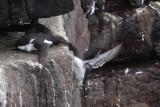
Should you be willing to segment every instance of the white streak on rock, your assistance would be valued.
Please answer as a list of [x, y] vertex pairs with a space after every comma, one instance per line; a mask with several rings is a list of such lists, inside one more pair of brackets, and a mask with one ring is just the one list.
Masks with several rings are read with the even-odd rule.
[[52, 85], [53, 89], [52, 87], [53, 91], [53, 103], [54, 107], [56, 106], [56, 96], [55, 98], [56, 95], [54, 82], [53, 77], [50, 71], [45, 67], [44, 67], [46, 71], [47, 71], [49, 76], [50, 76]]
[[5, 80], [5, 78], [3, 74], [3, 70], [1, 68], [0, 71], [0, 101], [2, 105], [2, 107], [6, 107], [7, 101], [7, 95], [6, 97], [7, 89], [7, 84]]
[[34, 85], [36, 93], [37, 106], [38, 107], [39, 107], [39, 101], [38, 92], [37, 83], [37, 79], [35, 75], [36, 74], [32, 74], [32, 76], [34, 80]]
[[22, 96], [20, 91], [19, 95], [20, 93], [19, 97], [20, 103], [20, 107], [22, 107]]
[[43, 68], [43, 65], [37, 62], [29, 61], [28, 61], [25, 63], [31, 67], [36, 68], [37, 67], [41, 69]]

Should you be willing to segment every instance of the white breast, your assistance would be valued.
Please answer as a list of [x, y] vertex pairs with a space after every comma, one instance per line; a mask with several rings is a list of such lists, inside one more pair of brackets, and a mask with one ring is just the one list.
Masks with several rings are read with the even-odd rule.
[[83, 81], [86, 69], [84, 66], [84, 62], [80, 59], [76, 57], [74, 57], [74, 72], [76, 76], [76, 77], [78, 80], [79, 81], [79, 85], [81, 85]]
[[29, 44], [22, 46], [18, 46], [18, 49], [23, 50], [28, 52], [32, 51], [37, 50], [34, 46], [33, 44], [29, 43]]
[[29, 52], [31, 51], [38, 50], [33, 46], [35, 45], [31, 43], [36, 39], [34, 39], [32, 38], [27, 45], [22, 46], [18, 46], [18, 49]]

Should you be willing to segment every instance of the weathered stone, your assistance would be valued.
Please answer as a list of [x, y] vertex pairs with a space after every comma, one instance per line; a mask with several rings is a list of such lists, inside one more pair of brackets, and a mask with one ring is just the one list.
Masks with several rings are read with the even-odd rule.
[[[160, 8], [159, 2], [151, 2], [149, 5], [141, 8], [139, 8], [132, 10], [131, 9], [129, 13], [129, 9], [124, 11], [123, 10], [123, 15], [119, 15], [119, 11], [115, 11], [114, 13], [106, 12], [98, 12], [94, 15], [93, 15], [88, 18], [89, 22], [89, 23], [88, 27], [91, 34], [91, 42], [98, 38], [102, 38], [100, 36], [100, 32], [101, 32], [105, 29], [111, 29], [111, 35], [112, 39], [111, 44], [109, 47], [111, 48], [115, 47], [118, 43], [123, 42], [124, 44], [123, 50], [121, 51], [120, 55], [122, 59], [125, 57], [132, 57], [148, 55], [152, 52], [153, 48], [159, 53], [158, 48], [159, 50], [159, 42], [157, 43], [159, 36], [159, 19], [160, 21], [159, 15], [159, 11], [158, 11]], [[112, 8], [112, 4], [110, 7]]]
[[[111, 48], [115, 46], [117, 43], [122, 41], [125, 44], [119, 56], [119, 59], [125, 58], [127, 59], [122, 60], [117, 60], [110, 63], [101, 68], [87, 73], [86, 81], [84, 82], [86, 86], [83, 90], [83, 97], [82, 99], [83, 103], [82, 103], [84, 107], [158, 107], [160, 104], [159, 89], [160, 91], [159, 82], [160, 84], [159, 71], [159, 61], [156, 59], [152, 59], [156, 56], [150, 55], [155, 47], [158, 50], [155, 50], [159, 53], [159, 21], [160, 20], [159, 15], [159, 11], [160, 7], [159, 2], [150, 2], [149, 6], [144, 7], [131, 10], [129, 9], [131, 8], [123, 7], [127, 10], [118, 10], [118, 8], [114, 10], [114, 6], [117, 6], [122, 3], [122, 0], [118, 1], [113, 5], [115, 1], [113, 0], [106, 1], [111, 5], [105, 4], [111, 7], [105, 7], [115, 11], [111, 13], [107, 12], [96, 13], [99, 20], [99, 25], [92, 28], [101, 31], [108, 28], [108, 27], [112, 29], [112, 43]], [[133, 60], [134, 56], [138, 56], [140, 57]], [[150, 56], [152, 57], [143, 57], [146, 55]], [[105, 94], [102, 98], [101, 94]], [[96, 35], [95, 38], [99, 36], [100, 35]], [[129, 61], [127, 58], [130, 57]], [[91, 34], [95, 32], [92, 31]], [[96, 85], [94, 84], [99, 83]]]
[[[46, 106], [51, 107], [55, 106], [62, 107], [69, 105], [73, 106], [73, 99], [74, 99], [74, 105], [78, 105], [81, 103], [79, 102], [75, 102], [80, 100], [74, 98], [78, 96], [79, 91], [76, 88], [76, 82], [73, 76], [72, 64], [72, 59], [73, 57], [72, 52], [68, 51], [68, 48], [64, 46], [59, 46], [53, 47], [49, 49], [49, 54], [44, 64], [42, 65], [37, 62], [37, 56], [38, 55], [29, 53], [10, 50], [11, 46], [14, 44], [13, 40], [17, 38], [13, 37], [1, 37], [2, 42], [0, 42], [4, 45], [1, 45], [0, 49], [3, 50], [0, 54], [1, 65], [0, 70], [0, 99], [1, 105], [6, 105], [6, 107], [15, 106], [19, 106], [19, 107], [23, 106], [30, 107], [41, 107]], [[8, 46], [2, 43], [4, 43], [5, 42], [10, 43]], [[9, 39], [7, 41], [7, 38], [11, 38]], [[76, 94], [77, 96], [74, 95]]]
[[[80, 92], [77, 87], [77, 83], [73, 73], [73, 54], [69, 51], [67, 47], [62, 45], [49, 48], [49, 53], [45, 61], [42, 65], [37, 62], [37, 58], [38, 56], [34, 53], [19, 52], [15, 50], [11, 50], [15, 42], [20, 36], [25, 35], [22, 33], [10, 33], [10, 36], [1, 36], [1, 40], [0, 38], [1, 43], [0, 50], [4, 50], [0, 54], [0, 67], [1, 65], [0, 76], [4, 78], [0, 78], [0, 106], [4, 106], [8, 107], [12, 106], [16, 106], [23, 107], [21, 106], [32, 107], [45, 107], [43, 106], [50, 107], [81, 107], [81, 103]], [[51, 29], [53, 35], [58, 35], [63, 36], [67, 41], [66, 33], [69, 38], [74, 41], [76, 39], [71, 38], [73, 34], [79, 36], [83, 33], [80, 32], [83, 31], [88, 32], [87, 25], [87, 20], [85, 19], [85, 15], [83, 15], [83, 11], [76, 10], [71, 13], [68, 13], [72, 16], [68, 17], [67, 14], [64, 16], [51, 17], [51, 18], [40, 19], [40, 23], [41, 23]], [[78, 15], [82, 15], [83, 18], [79, 17], [79, 21], [75, 21], [75, 23], [70, 23], [74, 20], [77, 20]], [[86, 42], [82, 47], [83, 51], [84, 51], [89, 42]], [[71, 20], [67, 23], [64, 23], [64, 20]], [[74, 30], [70, 29], [75, 27], [76, 26], [79, 27]], [[77, 26], [77, 24], [82, 24], [80, 23], [85, 23], [80, 26]], [[64, 26], [70, 28], [65, 30]], [[89, 33], [85, 35], [87, 39], [89, 34]], [[87, 29], [82, 29], [85, 25]], [[77, 5], [78, 9], [81, 6]], [[78, 28], [81, 30], [79, 32]], [[79, 12], [79, 14], [76, 13]]]
[[[53, 106], [62, 107], [81, 107], [81, 99], [83, 107], [113, 107], [117, 106], [126, 107], [158, 107], [160, 104], [160, 89], [159, 85], [160, 81], [159, 65], [158, 61], [153, 61], [147, 57], [148, 60], [140, 59], [136, 60], [130, 60], [127, 62], [123, 62], [111, 63], [102, 68], [93, 71], [87, 74], [87, 78], [84, 86], [81, 90], [82, 94], [80, 99], [80, 92], [73, 73], [73, 63], [72, 61], [73, 55], [66, 46], [54, 46], [49, 49], [49, 54], [42, 66], [37, 61], [37, 55], [34, 53], [28, 53], [11, 50], [14, 43], [23, 33], [12, 33], [7, 37], [0, 36], [0, 51], [1, 49], [0, 57], [0, 106], [12, 107], [17, 106], [22, 107], [35, 107], [40, 106], [55, 107]], [[86, 46], [88, 49], [90, 38], [90, 33], [94, 35], [96, 39], [97, 36], [103, 29], [112, 28], [112, 42], [109, 48], [113, 48], [117, 44], [122, 41], [125, 43], [120, 55], [120, 57], [129, 57], [133, 56], [146, 55], [150, 53], [152, 49], [152, 43], [156, 41], [155, 48], [159, 42], [157, 39], [159, 33], [155, 33], [159, 30], [159, 16], [158, 12], [159, 8], [159, 2], [153, 2], [147, 7], [130, 11], [130, 8], [124, 12], [123, 7], [123, 11], [116, 9], [111, 13], [100, 12], [96, 13], [96, 20], [89, 19], [89, 26], [87, 27], [88, 22], [85, 17], [86, 17], [80, 6], [80, 0], [74, 0], [75, 10], [62, 16], [53, 17], [46, 19], [40, 19], [40, 23], [44, 24], [51, 29], [53, 34], [62, 36], [77, 45], [81, 53], [85, 52]], [[113, 7], [122, 3], [122, 0], [118, 1], [115, 5], [108, 0], [106, 5]], [[152, 25], [155, 30], [152, 31]], [[95, 24], [95, 27], [91, 26]], [[157, 48], [159, 50], [159, 44]], [[152, 33], [153, 39], [151, 36]]]
[[88, 22], [86, 18], [86, 16], [83, 12], [82, 7], [81, 9], [81, 4], [80, 0], [74, 0], [74, 3], [75, 7], [74, 11], [71, 12], [64, 15], [64, 28], [66, 32], [66, 35], [69, 39], [69, 41], [76, 45], [80, 53], [81, 54], [82, 54], [88, 49], [90, 41], [90, 34], [88, 30]]
[[50, 1], [40, 0], [20, 0], [22, 1], [14, 0], [2, 0], [0, 6], [1, 7], [0, 10], [0, 27], [9, 27], [11, 25], [21, 25], [28, 24], [30, 23], [32, 19], [40, 18], [44, 18], [54, 16], [62, 15], [69, 12], [73, 10], [74, 8], [73, 0], [63, 0], [59, 1], [55, 0]]
[[[137, 62], [131, 62], [124, 65], [116, 66], [107, 66], [102, 68], [98, 70], [94, 70], [97, 72], [92, 72], [87, 75], [88, 78], [86, 82], [87, 87], [86, 88], [84, 97], [85, 101], [85, 106], [88, 107], [91, 105], [94, 107], [96, 107], [96, 105], [103, 105], [103, 107], [112, 107], [116, 106], [127, 107], [141, 107], [139, 106], [146, 107], [155, 107], [160, 104], [159, 99], [160, 101], [159, 92], [160, 88], [158, 84], [159, 84], [160, 80], [159, 75], [160, 75], [159, 71], [159, 67], [160, 65], [154, 61], [148, 60], [148, 61], [136, 63]], [[96, 101], [95, 98], [101, 100], [94, 105], [95, 101]], [[103, 96], [99, 96], [101, 92], [105, 95]], [[90, 81], [90, 84], [88, 84], [88, 81]], [[126, 71], [128, 68], [128, 72]]]

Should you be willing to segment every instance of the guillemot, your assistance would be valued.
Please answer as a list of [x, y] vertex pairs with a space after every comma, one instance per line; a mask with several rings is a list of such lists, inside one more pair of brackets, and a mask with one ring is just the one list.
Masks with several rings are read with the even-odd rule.
[[58, 43], [62, 43], [66, 45], [69, 43], [66, 40], [60, 36], [54, 36], [42, 33], [31, 33], [27, 34], [23, 36], [16, 42], [15, 47], [15, 48], [20, 50], [29, 52], [34, 51], [39, 51], [38, 61], [41, 62], [43, 61], [48, 54], [48, 49], [51, 45], [55, 44], [54, 45], [60, 44]]
[[43, 25], [39, 23], [37, 19], [36, 19], [32, 21], [30, 29], [27, 29], [24, 36], [23, 36], [16, 42], [14, 47], [17, 49], [28, 52], [35, 51], [39, 51], [38, 61], [41, 63], [46, 57], [48, 54], [48, 50], [51, 45], [57, 45], [61, 43], [66, 45], [69, 46], [71, 46], [68, 44], [72, 44], [68, 42], [62, 37], [57, 35], [53, 35], [50, 29]]

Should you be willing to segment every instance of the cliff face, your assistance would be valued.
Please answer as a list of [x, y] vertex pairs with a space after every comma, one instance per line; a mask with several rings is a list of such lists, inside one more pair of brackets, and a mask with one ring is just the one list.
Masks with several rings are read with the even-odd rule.
[[[85, 86], [81, 89], [77, 86], [77, 82], [73, 72], [73, 53], [69, 51], [67, 46], [62, 45], [54, 46], [49, 49], [49, 53], [44, 63], [40, 64], [37, 61], [37, 57], [36, 53], [29, 53], [17, 51], [12, 49], [15, 42], [24, 33], [10, 33], [9, 36], [0, 35], [0, 103], [0, 107], [52, 107], [113, 107], [117, 106], [120, 107], [158, 107], [160, 103], [159, 85], [160, 81], [159, 75], [159, 61], [149, 57], [152, 51], [159, 53], [159, 29], [160, 23], [159, 19], [160, 15], [159, 11], [160, 7], [159, 2], [155, 3], [153, 2], [146, 7], [138, 8], [133, 9], [126, 7], [121, 10], [118, 8], [122, 7], [121, 2], [126, 0], [108, 0], [106, 3], [106, 12], [96, 12], [96, 15], [90, 16], [87, 21], [81, 7], [80, 0], [74, 0], [75, 10], [67, 14], [49, 18], [40, 19], [40, 22], [51, 29], [53, 34], [60, 35], [76, 45], [81, 53], [82, 55], [89, 46], [90, 36], [91, 33], [91, 41], [100, 36], [98, 34], [105, 29], [111, 28], [112, 34], [112, 40], [109, 47], [112, 48], [120, 42], [124, 42], [124, 46], [118, 58], [112, 62], [99, 69], [87, 73], [87, 77], [85, 82]], [[136, 60], [135, 56], [139, 56]], [[147, 56], [145, 58], [140, 56]]]
[[[87, 73], [87, 78], [85, 82], [85, 86], [82, 91], [83, 95], [82, 99], [83, 103], [83, 107], [158, 107], [160, 104], [160, 96], [159, 92], [160, 88], [159, 85], [160, 81], [159, 74], [160, 76], [159, 67], [159, 45], [160, 39], [159, 41], [160, 33], [159, 34], [160, 26], [160, 11], [159, 13], [160, 6], [160, 2], [150, 2], [139, 8], [131, 8], [124, 5], [123, 2], [126, 0], [118, 0], [120, 1], [113, 0], [109, 0], [105, 3], [107, 3], [106, 12], [98, 12], [94, 15], [89, 17], [89, 29], [91, 34], [91, 38], [95, 39], [99, 37], [98, 33], [92, 29], [98, 29], [98, 31], [102, 31], [109, 28], [111, 29], [112, 36], [112, 40], [110, 46], [111, 49], [118, 43], [123, 42], [123, 48], [119, 55], [116, 59], [100, 68]], [[98, 19], [99, 23], [96, 23]], [[97, 24], [97, 26], [92, 27]]]
[[[36, 107], [49, 106], [47, 107], [56, 106], [62, 107], [65, 105], [72, 104], [71, 98], [72, 99], [73, 98], [76, 91], [74, 84], [75, 81], [73, 77], [73, 72], [71, 67], [72, 65], [72, 55], [68, 50], [66, 47], [61, 46], [58, 48], [50, 49], [48, 58], [45, 63], [46, 64], [40, 65], [42, 64], [37, 63], [36, 59], [37, 55], [24, 53], [25, 52], [20, 52], [8, 50], [3, 50], [6, 52], [0, 55], [1, 61], [1, 67], [0, 71], [1, 81], [0, 85], [1, 87], [1, 94], [0, 92], [1, 100], [1, 107], [19, 106], [20, 107], [24, 106], [31, 107]], [[63, 62], [68, 60], [68, 63]]]
[[81, 54], [85, 52], [85, 49], [88, 49], [90, 41], [90, 34], [88, 30], [88, 20], [86, 19], [86, 15], [84, 14], [82, 9], [81, 6], [81, 0], [74, 0], [74, 3], [75, 7], [74, 11], [71, 12], [64, 15], [64, 27], [66, 32], [66, 36], [69, 38], [69, 42], [70, 41], [76, 45], [78, 47], [79, 51]]
[[[36, 53], [29, 53], [17, 51], [12, 49], [16, 40], [23, 35], [23, 31], [22, 33], [9, 33], [9, 36], [0, 35], [0, 65], [0, 107], [59, 107], [81, 107], [81, 101], [80, 92], [77, 86], [77, 82], [75, 77], [73, 73], [73, 52], [69, 51], [67, 46], [62, 45], [54, 46], [49, 49], [49, 53], [44, 63], [40, 64], [37, 61], [37, 57]], [[77, 45], [84, 44], [80, 48], [83, 53], [85, 49], [89, 44], [89, 33], [87, 29], [87, 21], [80, 6], [80, 0], [75, 0], [75, 10], [67, 14], [49, 18], [40, 19], [40, 22], [52, 30], [53, 34], [59, 35], [65, 37], [63, 38], [68, 39]], [[85, 42], [84, 40], [85, 37]]]
[[11, 50], [11, 46], [13, 45], [15, 38], [16, 40], [15, 35], [14, 36], [6, 37], [1, 37], [1, 44], [0, 51], [1, 49], [0, 58], [0, 106], [3, 107], [16, 107], [16, 106], [20, 107], [24, 106], [29, 107], [44, 107], [42, 106], [52, 107], [56, 106], [61, 107], [70, 107], [68, 106], [75, 107], [79, 107], [81, 106], [79, 89], [78, 91], [76, 80], [74, 76], [72, 66], [73, 68], [73, 62], [72, 60], [73, 56], [72, 52], [68, 51], [68, 47], [64, 46], [59, 46], [51, 47], [49, 50], [49, 54], [46, 60], [42, 65], [37, 62], [37, 57], [36, 53], [31, 53], [21, 52], [13, 50]]

